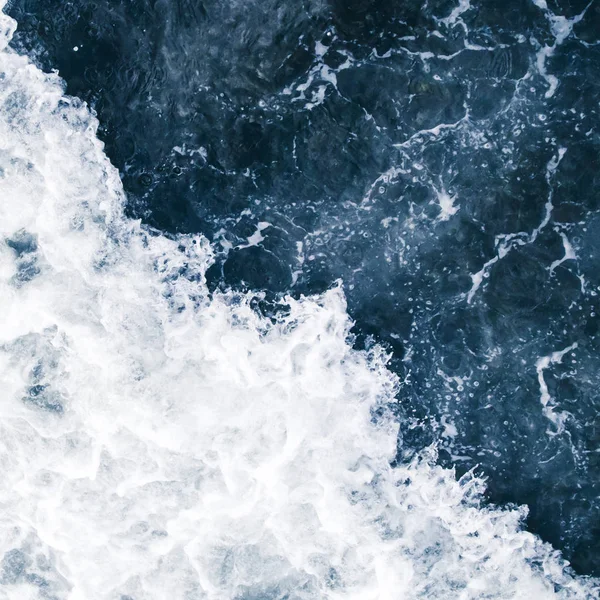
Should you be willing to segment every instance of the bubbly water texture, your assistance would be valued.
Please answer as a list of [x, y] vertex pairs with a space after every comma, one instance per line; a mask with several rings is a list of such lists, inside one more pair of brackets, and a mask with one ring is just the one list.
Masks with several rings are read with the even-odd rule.
[[483, 482], [471, 473], [459, 481], [425, 454], [412, 463], [393, 467], [398, 427], [383, 409], [394, 400], [396, 379], [386, 368], [386, 354], [376, 349], [368, 353], [353, 351], [347, 340], [350, 325], [340, 287], [316, 298], [288, 299], [290, 314], [270, 320], [251, 310], [251, 297], [237, 294], [208, 295], [204, 274], [211, 262], [211, 249], [202, 237], [182, 237], [174, 241], [146, 230], [123, 215], [124, 198], [118, 174], [105, 157], [96, 135], [97, 122], [79, 100], [64, 97], [59, 76], [45, 74], [7, 47], [15, 22], [0, 14], [0, 301], [3, 318], [0, 333], [1, 416], [0, 421], [0, 598], [93, 600], [190, 599], [232, 600], [355, 599], [598, 598], [596, 581], [572, 576], [556, 551], [520, 527], [526, 508], [503, 510], [482, 506]]

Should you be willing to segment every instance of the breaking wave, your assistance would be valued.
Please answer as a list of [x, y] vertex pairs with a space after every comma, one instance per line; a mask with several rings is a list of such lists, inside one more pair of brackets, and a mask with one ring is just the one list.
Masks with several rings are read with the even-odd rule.
[[594, 579], [575, 577], [558, 553], [521, 527], [526, 508], [491, 508], [483, 502], [484, 482], [471, 472], [457, 481], [453, 472], [435, 465], [433, 447], [410, 463], [395, 465], [398, 426], [386, 409], [395, 399], [397, 380], [386, 367], [387, 355], [379, 348], [359, 353], [349, 343], [350, 326], [341, 285], [318, 297], [286, 298], [287, 312], [267, 318], [254, 309], [254, 297], [237, 293], [209, 294], [204, 277], [212, 252], [205, 238], [189, 236], [170, 239], [125, 217], [122, 185], [96, 137], [97, 122], [82, 102], [66, 96], [58, 74], [46, 74], [7, 47], [16, 23], [0, 14], [0, 304], [3, 317], [0, 332], [1, 417], [0, 422], [0, 597], [17, 599], [122, 600], [181, 599], [242, 600], [361, 599], [597, 598], [599, 589]]

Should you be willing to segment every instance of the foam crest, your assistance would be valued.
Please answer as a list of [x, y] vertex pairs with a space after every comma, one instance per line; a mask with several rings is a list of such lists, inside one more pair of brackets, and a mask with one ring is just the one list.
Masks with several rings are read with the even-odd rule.
[[14, 23], [1, 15], [0, 94], [0, 308], [4, 317], [0, 329], [0, 466], [0, 598], [248, 600], [303, 599], [590, 598], [596, 595], [592, 581], [572, 577], [556, 552], [520, 527], [525, 509], [500, 510], [481, 506], [483, 482], [470, 474], [459, 481], [426, 457], [392, 469], [398, 428], [384, 409], [394, 398], [398, 382], [386, 368], [386, 355], [377, 347], [368, 353], [354, 351], [348, 343], [350, 325], [340, 287], [316, 298], [288, 299], [289, 313], [271, 320], [254, 312], [249, 297], [234, 293], [209, 297], [203, 276], [211, 261], [211, 249], [202, 237], [168, 239], [124, 218], [122, 186], [96, 138], [97, 122], [79, 101], [65, 97], [59, 76], [43, 73], [5, 47]]

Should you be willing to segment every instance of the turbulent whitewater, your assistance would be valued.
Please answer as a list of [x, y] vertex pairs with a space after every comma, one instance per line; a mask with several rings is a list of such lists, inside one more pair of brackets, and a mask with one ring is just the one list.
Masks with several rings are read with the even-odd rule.
[[397, 425], [386, 413], [398, 386], [382, 350], [355, 351], [348, 342], [350, 324], [341, 286], [315, 298], [289, 299], [287, 315], [269, 319], [252, 310], [252, 296], [235, 293], [209, 295], [204, 275], [211, 262], [211, 248], [203, 237], [168, 239], [124, 217], [122, 185], [96, 137], [97, 122], [82, 102], [65, 96], [58, 75], [44, 73], [7, 47], [16, 23], [2, 14], [0, 24], [0, 298], [2, 318], [0, 333], [0, 599], [134, 600], [419, 599], [597, 598], [595, 580], [574, 577], [557, 552], [521, 527], [526, 508], [499, 509], [483, 506], [484, 482], [471, 473], [456, 481], [453, 472], [434, 465], [432, 448], [409, 464], [395, 465]]

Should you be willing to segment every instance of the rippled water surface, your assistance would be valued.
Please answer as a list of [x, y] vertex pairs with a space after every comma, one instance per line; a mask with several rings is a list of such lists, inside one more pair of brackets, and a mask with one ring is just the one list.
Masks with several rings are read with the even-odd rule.
[[[0, 68], [0, 118], [7, 133], [0, 147], [4, 247], [2, 270], [9, 314], [21, 315], [2, 337], [6, 383], [20, 405], [7, 404], [6, 461], [18, 493], [31, 504], [5, 552], [3, 582], [26, 588], [31, 577], [49, 578], [32, 562], [38, 545], [56, 573], [41, 597], [72, 598], [502, 598], [596, 598], [591, 576], [600, 576], [599, 294], [600, 290], [600, 2], [524, 0], [454, 2], [235, 0], [94, 1], [14, 0], [4, 9], [18, 24]], [[108, 566], [122, 560], [113, 582], [94, 552], [73, 542], [77, 528], [111, 548]], [[536, 537], [519, 530], [519, 517], [527, 530], [562, 552], [580, 579], [575, 579]], [[63, 100], [57, 75], [46, 76], [15, 55], [24, 54], [44, 72], [57, 70], [71, 99]], [[95, 138], [95, 125], [81, 100], [95, 111], [109, 166]], [[168, 576], [189, 583], [183, 592]]]

